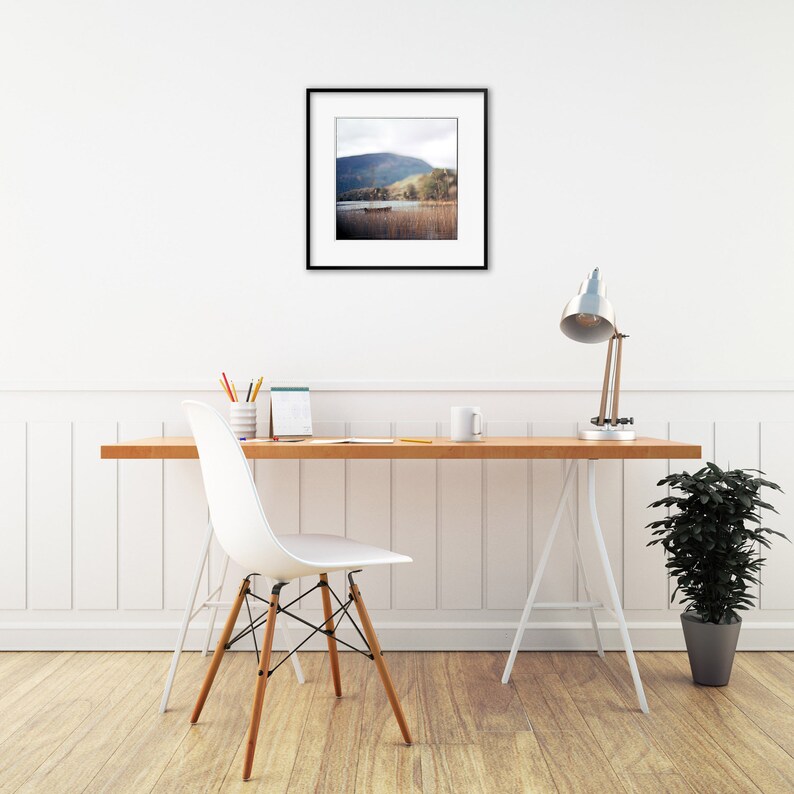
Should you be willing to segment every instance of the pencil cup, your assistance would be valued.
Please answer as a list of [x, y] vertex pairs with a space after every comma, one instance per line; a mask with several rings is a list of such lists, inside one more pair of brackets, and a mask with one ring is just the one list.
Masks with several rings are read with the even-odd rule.
[[256, 437], [256, 404], [252, 402], [230, 402], [230, 425], [236, 437], [241, 438], [251, 439]]

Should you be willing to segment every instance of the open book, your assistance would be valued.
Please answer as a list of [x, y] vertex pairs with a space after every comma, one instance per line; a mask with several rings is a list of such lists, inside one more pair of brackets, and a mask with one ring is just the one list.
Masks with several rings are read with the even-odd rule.
[[385, 444], [394, 442], [394, 438], [389, 438], [349, 437], [351, 438], [327, 439], [314, 439], [309, 443], [318, 444], [327, 444], [362, 443]]

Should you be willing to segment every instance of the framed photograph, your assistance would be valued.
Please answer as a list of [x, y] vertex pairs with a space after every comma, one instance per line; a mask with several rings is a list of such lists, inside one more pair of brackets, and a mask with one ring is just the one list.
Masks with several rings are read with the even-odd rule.
[[487, 88], [414, 89], [308, 88], [307, 93], [307, 270], [487, 270]]

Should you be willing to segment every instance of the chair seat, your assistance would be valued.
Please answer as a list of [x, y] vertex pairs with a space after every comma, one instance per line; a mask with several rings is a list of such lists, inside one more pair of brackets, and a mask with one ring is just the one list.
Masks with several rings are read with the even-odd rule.
[[327, 534], [290, 534], [292, 535], [277, 535], [278, 542], [290, 553], [306, 564], [315, 568], [320, 572], [357, 568], [373, 565], [392, 564], [412, 562], [410, 557], [343, 537]]

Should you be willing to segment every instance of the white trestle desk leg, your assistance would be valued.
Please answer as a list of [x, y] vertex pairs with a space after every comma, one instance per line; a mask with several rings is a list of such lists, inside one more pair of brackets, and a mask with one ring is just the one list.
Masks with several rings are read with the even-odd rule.
[[[210, 600], [214, 599], [216, 602], [221, 598], [223, 586], [225, 581], [228, 568], [229, 558], [228, 554], [224, 554], [223, 562], [222, 562], [218, 580], [215, 586], [215, 589], [210, 592]], [[201, 653], [202, 657], [207, 655], [217, 615], [218, 607], [219, 606], [215, 605], [210, 608], [210, 613]]]
[[160, 707], [160, 713], [165, 713], [178, 664], [184, 644], [188, 627], [191, 620], [203, 570], [207, 560], [210, 543], [214, 533], [211, 519], [208, 523], [205, 536], [195, 570], [184, 614], [161, 702]]
[[649, 712], [646, 698], [634, 655], [628, 631], [619, 596], [609, 560], [605, 543], [597, 515], [595, 485], [595, 460], [587, 460], [588, 480], [588, 496], [593, 529], [614, 612], [618, 622], [620, 632], [639, 703], [643, 713]]
[[511, 673], [523, 636], [553, 545], [554, 541], [573, 482], [576, 469], [576, 462], [572, 461], [568, 465], [560, 498], [546, 542], [543, 549], [539, 563], [534, 573], [532, 583], [502, 678], [503, 685], [509, 683]]
[[[573, 537], [573, 544], [577, 562], [578, 569], [581, 575], [587, 600], [592, 602], [593, 598], [584, 562], [578, 535], [576, 529], [576, 523], [568, 501], [567, 506], [569, 522], [569, 526]], [[600, 657], [604, 659], [604, 652], [594, 608], [590, 606], [589, 610], [591, 625], [595, 636], [597, 652]]]

